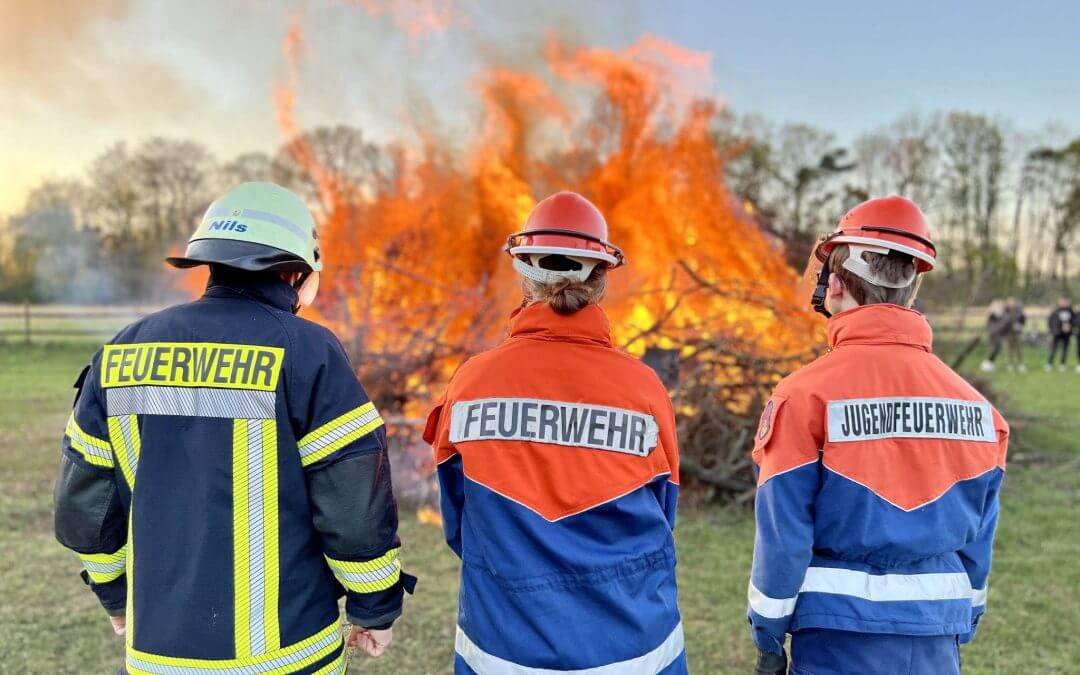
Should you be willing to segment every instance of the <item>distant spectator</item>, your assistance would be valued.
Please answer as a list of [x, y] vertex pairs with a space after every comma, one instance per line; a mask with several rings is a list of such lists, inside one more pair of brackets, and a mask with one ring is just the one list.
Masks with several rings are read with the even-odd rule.
[[1076, 316], [1070, 299], [1062, 296], [1059, 300], [1058, 306], [1051, 311], [1048, 320], [1048, 330], [1051, 342], [1046, 370], [1051, 370], [1056, 356], [1060, 350], [1059, 370], [1064, 371], [1066, 366], [1069, 343], [1075, 328]]
[[981, 367], [984, 372], [992, 372], [995, 368], [995, 362], [1004, 343], [1005, 335], [1008, 329], [1008, 323], [1005, 319], [1005, 310], [1003, 300], [995, 299], [989, 304], [985, 329], [990, 348], [990, 352]]
[[1003, 321], [1006, 325], [1005, 340], [1008, 365], [1010, 370], [1016, 369], [1022, 372], [1026, 371], [1026, 367], [1023, 361], [1023, 337], [1026, 321], [1026, 317], [1023, 307], [1015, 297], [1008, 297], [1005, 302]]

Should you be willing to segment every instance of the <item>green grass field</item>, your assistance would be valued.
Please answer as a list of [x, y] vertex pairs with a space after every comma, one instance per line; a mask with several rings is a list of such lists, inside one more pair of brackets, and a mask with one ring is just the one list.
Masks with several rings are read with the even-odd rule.
[[[52, 534], [51, 495], [60, 437], [71, 402], [71, 383], [94, 346], [76, 343], [27, 347], [0, 343], [0, 664], [1, 673], [113, 673], [123, 652], [94, 596], [80, 583], [78, 559], [55, 542]], [[1080, 374], [1041, 372], [1043, 353], [1028, 350], [1029, 374], [995, 373], [989, 380], [1024, 421], [1017, 429], [1016, 462], [1009, 470], [987, 615], [976, 642], [963, 650], [966, 673], [1075, 673], [1080, 662], [1080, 641], [1073, 629], [1080, 621], [1080, 419]], [[753, 653], [743, 616], [753, 530], [747, 513], [698, 508], [683, 510], [678, 530], [681, 594], [691, 668], [694, 673], [750, 673]], [[451, 672], [458, 564], [441, 541], [441, 532], [402, 512], [407, 567], [421, 578], [420, 593], [407, 601], [405, 616], [396, 626], [395, 644], [390, 655], [374, 663], [355, 658], [353, 671], [415, 674]]]

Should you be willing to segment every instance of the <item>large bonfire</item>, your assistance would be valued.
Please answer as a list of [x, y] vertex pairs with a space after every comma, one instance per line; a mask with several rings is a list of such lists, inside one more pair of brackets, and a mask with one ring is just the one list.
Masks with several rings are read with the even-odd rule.
[[[276, 94], [279, 119], [293, 158], [316, 188], [325, 269], [321, 297], [312, 317], [336, 329], [376, 402], [405, 429], [421, 415], [461, 361], [501, 339], [507, 314], [520, 303], [520, 290], [502, 247], [538, 200], [557, 190], [576, 190], [595, 202], [608, 219], [612, 240], [624, 248], [630, 264], [612, 275], [606, 307], [617, 344], [660, 368], [672, 386], [679, 411], [685, 473], [719, 493], [743, 500], [750, 492], [748, 448], [764, 391], [816, 348], [822, 330], [796, 295], [796, 275], [786, 264], [778, 243], [762, 230], [722, 182], [723, 158], [713, 135], [720, 105], [706, 93], [709, 57], [647, 35], [623, 51], [570, 46], [551, 36], [534, 71], [491, 68], [475, 79], [483, 117], [464, 153], [422, 129], [409, 135], [419, 141], [391, 144], [374, 178], [360, 183], [322, 163], [299, 127], [295, 91], [303, 32], [299, 16], [284, 41], [290, 76]], [[431, 30], [444, 30], [454, 15], [421, 11]], [[375, 15], [380, 4], [370, 0], [361, 4]]]

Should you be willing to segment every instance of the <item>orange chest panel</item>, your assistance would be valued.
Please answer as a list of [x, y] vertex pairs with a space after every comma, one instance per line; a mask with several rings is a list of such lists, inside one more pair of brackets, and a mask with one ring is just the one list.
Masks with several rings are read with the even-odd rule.
[[973, 478], [1003, 464], [992, 407], [984, 401], [923, 396], [919, 397], [887, 397], [833, 400], [826, 405], [823, 462], [828, 469], [864, 486], [901, 509], [911, 510], [937, 499], [958, 481]]
[[456, 454], [461, 455], [465, 476], [553, 521], [619, 498], [663, 474], [677, 474], [671, 467], [677, 463], [673, 424], [666, 394], [641, 369], [645, 367], [627, 360], [624, 355], [551, 344], [540, 344], [483, 361], [455, 377], [446, 399], [436, 411], [438, 422], [436, 460], [442, 462]]

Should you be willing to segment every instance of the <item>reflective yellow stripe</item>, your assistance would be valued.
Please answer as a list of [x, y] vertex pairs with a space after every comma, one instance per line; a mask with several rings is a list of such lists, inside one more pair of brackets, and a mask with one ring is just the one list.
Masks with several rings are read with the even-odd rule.
[[373, 560], [361, 562], [343, 561], [334, 559], [326, 556], [328, 564], [339, 582], [350, 591], [361, 593], [370, 593], [385, 590], [394, 586], [400, 580], [401, 564], [399, 559], [400, 547], [392, 549], [382, 556]]
[[249, 675], [253, 674], [282, 675], [291, 673], [317, 662], [344, 648], [339, 623], [336, 619], [333, 623], [314, 635], [298, 643], [265, 654], [225, 660], [214, 660], [168, 657], [140, 651], [129, 646], [127, 653], [127, 670], [134, 675], [145, 673], [152, 675], [186, 675], [191, 672], [200, 675]]
[[70, 442], [70, 446], [75, 450], [90, 464], [103, 467], [110, 468], [114, 467], [112, 448], [108, 442], [97, 438], [87, 433], [80, 428], [72, 412], [67, 424], [66, 433]]
[[110, 416], [107, 421], [110, 437], [121, 471], [130, 490], [134, 490], [138, 462], [141, 451], [141, 438], [136, 415]]
[[270, 652], [281, 648], [278, 612], [279, 598], [279, 559], [278, 494], [279, 490], [277, 454], [276, 419], [261, 420], [262, 427], [263, 499], [265, 575], [264, 628], [266, 639], [265, 648]]
[[234, 419], [232, 459], [233, 459], [233, 518], [234, 602], [235, 610], [234, 629], [235, 651], [237, 657], [247, 656], [251, 654], [249, 629], [250, 618], [249, 525], [247, 441], [248, 420]]
[[233, 504], [234, 604], [235, 608], [234, 635], [237, 658], [264, 654], [280, 648], [280, 632], [278, 616], [279, 584], [278, 486], [276, 420], [236, 419], [233, 425]]
[[125, 614], [125, 639], [127, 647], [130, 650], [133, 644], [135, 629], [133, 588], [134, 590], [134, 560], [135, 550], [133, 536], [133, 500], [132, 505], [129, 509], [127, 529], [126, 562], [126, 574], [127, 594]]
[[370, 433], [384, 424], [373, 403], [369, 402], [350, 411], [324, 424], [300, 439], [299, 443], [302, 465], [306, 467], [330, 455], [340, 449]]
[[126, 552], [124, 547], [114, 553], [104, 554], [78, 554], [91, 580], [98, 585], [110, 582], [118, 578], [124, 574], [126, 569]]

